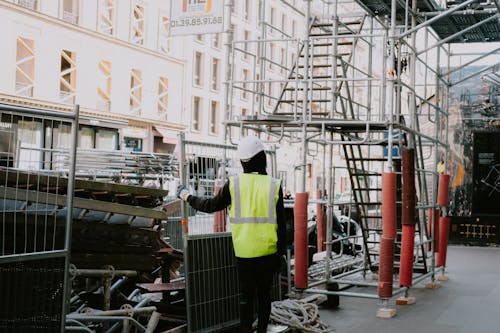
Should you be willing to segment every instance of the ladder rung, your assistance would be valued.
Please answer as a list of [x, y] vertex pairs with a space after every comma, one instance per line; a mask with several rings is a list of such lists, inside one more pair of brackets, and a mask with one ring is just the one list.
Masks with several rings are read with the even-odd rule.
[[[309, 87], [310, 88], [307, 90], [320, 91], [332, 90], [332, 88], [330, 87]], [[290, 87], [283, 90], [288, 91], [302, 91], [305, 89], [301, 87], [296, 88]]]
[[[323, 57], [329, 57], [334, 56], [339, 57], [348, 56], [352, 53], [338, 53], [335, 55], [329, 53], [313, 54], [315, 53], [311, 54], [310, 53], [310, 57], [318, 57], [316, 58]], [[304, 53], [303, 55], [301, 52], [300, 57], [304, 57]]]
[[[310, 44], [314, 47], [326, 47], [333, 46], [333, 43], [331, 42], [327, 43], [322, 43]], [[337, 42], [337, 46], [346, 46], [348, 45], [350, 46], [354, 43], [352, 42], [347, 41], [345, 42]]]
[[[331, 102], [331, 99], [313, 99], [311, 100], [307, 100], [310, 102], [316, 102], [320, 103]], [[293, 103], [296, 101], [294, 100], [280, 100], [277, 102], [284, 103]], [[298, 101], [299, 102], [301, 102], [300, 98]]]

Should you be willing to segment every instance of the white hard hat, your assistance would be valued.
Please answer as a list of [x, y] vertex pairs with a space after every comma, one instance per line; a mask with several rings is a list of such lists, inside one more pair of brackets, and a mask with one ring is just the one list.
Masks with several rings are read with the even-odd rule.
[[237, 157], [244, 162], [249, 160], [260, 152], [264, 151], [264, 147], [262, 143], [256, 136], [251, 135], [243, 138], [240, 142], [237, 149]]

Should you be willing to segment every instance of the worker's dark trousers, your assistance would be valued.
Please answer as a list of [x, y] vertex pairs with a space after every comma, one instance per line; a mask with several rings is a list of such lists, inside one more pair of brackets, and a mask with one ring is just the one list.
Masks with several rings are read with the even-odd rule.
[[254, 258], [237, 258], [237, 264], [241, 295], [240, 304], [241, 333], [252, 332], [252, 324], [254, 320], [254, 300], [255, 294], [257, 294], [258, 308], [258, 333], [266, 332], [271, 310], [271, 299], [270, 295], [273, 276], [277, 270], [279, 262], [277, 255]]

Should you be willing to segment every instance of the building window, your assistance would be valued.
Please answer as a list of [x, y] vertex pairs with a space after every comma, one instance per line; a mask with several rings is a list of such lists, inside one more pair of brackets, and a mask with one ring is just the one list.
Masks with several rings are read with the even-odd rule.
[[280, 48], [280, 70], [281, 74], [284, 74], [285, 72], [285, 68], [287, 67], [286, 58], [286, 53], [284, 48]]
[[232, 15], [237, 15], [237, 9], [238, 11], [237, 5], [237, 1], [232, 1], [232, 5], [231, 9]]
[[144, 45], [145, 25], [145, 10], [144, 6], [137, 4], [136, 3], [133, 7], [131, 22], [131, 42], [140, 45]]
[[204, 40], [203, 35], [201, 34], [197, 34], [196, 37], [196, 41], [201, 42], [205, 41]]
[[76, 53], [66, 50], [62, 50], [60, 60], [60, 98], [61, 102], [73, 104], [75, 103], [76, 91]]
[[63, 20], [73, 24], [78, 24], [79, 14], [79, 0], [63, 0], [62, 13], [62, 18]]
[[[249, 114], [248, 109], [244, 108], [242, 108], [241, 111], [241, 119], [244, 120], [247, 118]], [[241, 135], [242, 134], [244, 136], [248, 136], [248, 129], [244, 128], [243, 127]]]
[[292, 30], [291, 28], [292, 34], [292, 38], [296, 38], [297, 37], [296, 34], [297, 34], [296, 21], [294, 20], [292, 20]]
[[138, 152], [142, 152], [143, 148], [143, 140], [139, 138], [125, 137], [124, 136], [123, 149], [123, 150], [127, 151]]
[[215, 33], [214, 35], [213, 33], [212, 46], [215, 48], [219, 49], [221, 46], [221, 40], [220, 35], [219, 33]]
[[198, 86], [202, 86], [203, 78], [202, 74], [203, 72], [203, 55], [200, 51], [195, 53], [194, 70], [194, 75], [193, 80], [194, 78], [194, 84]]
[[274, 69], [273, 68], [273, 63], [272, 63], [275, 56], [275, 45], [274, 43], [270, 43], [270, 52], [268, 60], [268, 65], [270, 70]]
[[210, 133], [215, 135], [218, 134], [218, 121], [219, 107], [219, 103], [216, 101], [211, 101], [210, 118], [210, 130], [209, 128]]
[[275, 19], [276, 17], [276, 10], [273, 6], [270, 11], [270, 25], [273, 27], [275, 27], [276, 23]]
[[98, 71], [98, 83], [99, 81], [98, 90], [98, 94], [97, 109], [102, 111], [109, 112], [111, 108], [111, 86], [112, 82], [111, 73], [111, 62], [103, 60], [99, 62]]
[[20, 5], [29, 9], [33, 10], [37, 10], [38, 8], [38, 1], [36, 0], [19, 0], [15, 1]]
[[140, 115], [142, 110], [142, 87], [143, 83], [142, 76], [142, 72], [136, 69], [132, 69], [131, 73], [130, 86], [130, 110], [132, 114], [136, 115]]
[[159, 38], [159, 49], [161, 52], [168, 53], [170, 50], [170, 39], [169, 35], [170, 31], [169, 22], [169, 18], [165, 16], [160, 16]]
[[193, 102], [193, 112], [192, 127], [194, 131], [200, 131], [201, 129], [201, 101], [200, 97], [194, 97]]
[[244, 10], [243, 17], [245, 20], [249, 20], [251, 16], [251, 3], [254, 1], [252, 0], [244, 0]]
[[165, 119], [166, 119], [166, 116], [168, 108], [168, 78], [164, 77], [160, 77], [159, 79], [158, 90], [158, 99], [157, 103], [158, 111], [159, 115]]
[[243, 89], [241, 95], [242, 99], [246, 100], [247, 98], [248, 100], [248, 91], [247, 93], [248, 88], [248, 84], [247, 82], [249, 78], [249, 70], [247, 69], [243, 69], [242, 74], [242, 82], [243, 80], [242, 87]]
[[211, 85], [211, 89], [216, 91], [220, 89], [220, 73], [219, 75], [220, 70], [219, 66], [220, 62], [220, 60], [216, 58], [213, 58], [212, 61], [212, 73], [211, 77], [212, 77]]
[[98, 20], [98, 30], [99, 32], [112, 35], [114, 32], [115, 8], [115, 0], [99, 0], [99, 5], [98, 12], [99, 10]]
[[31, 97], [33, 96], [34, 81], [34, 70], [35, 60], [34, 45], [34, 41], [29, 39], [19, 37], [21, 38], [17, 38], [16, 65], [16, 70], [15, 93], [19, 95]]
[[250, 31], [246, 30], [244, 32], [244, 42], [243, 47], [244, 51], [243, 55], [243, 59], [248, 59], [249, 57], [249, 42], [248, 42], [250, 39], [251, 38]]
[[283, 32], [287, 31], [285, 30], [286, 26], [286, 17], [284, 13], [282, 13], [281, 18], [281, 31]]

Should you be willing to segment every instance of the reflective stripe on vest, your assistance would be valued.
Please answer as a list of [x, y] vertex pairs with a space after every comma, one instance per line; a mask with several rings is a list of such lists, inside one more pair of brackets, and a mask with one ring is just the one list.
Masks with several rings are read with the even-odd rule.
[[235, 212], [234, 217], [231, 217], [231, 223], [237, 223], [235, 224], [246, 223], [268, 223], [275, 224], [277, 223], [275, 211], [275, 197], [277, 182], [275, 179], [271, 179], [271, 186], [269, 192], [268, 209], [268, 213], [267, 217], [242, 217], [241, 214], [240, 186], [240, 178], [235, 176], [234, 181], [234, 198]]

